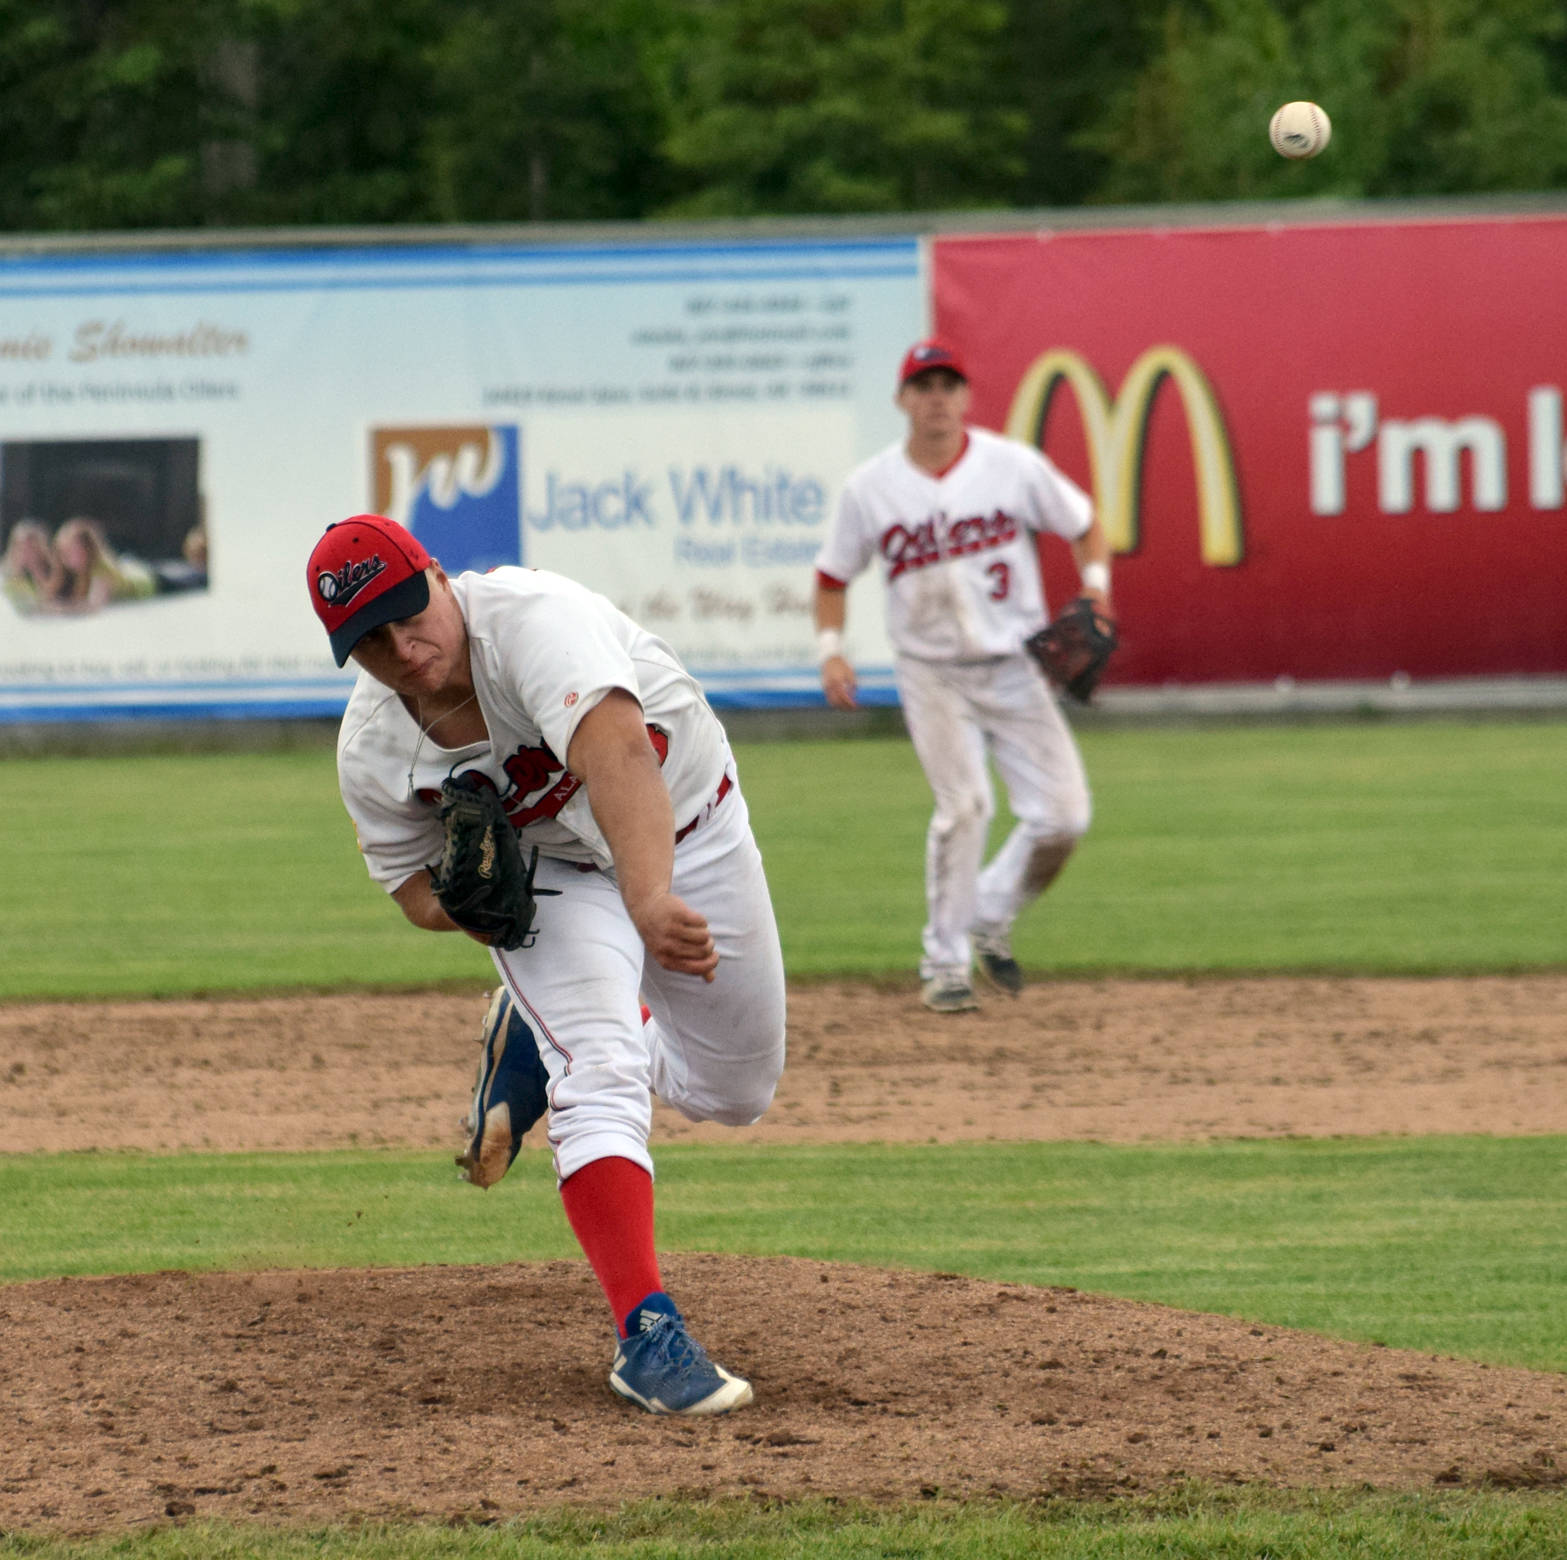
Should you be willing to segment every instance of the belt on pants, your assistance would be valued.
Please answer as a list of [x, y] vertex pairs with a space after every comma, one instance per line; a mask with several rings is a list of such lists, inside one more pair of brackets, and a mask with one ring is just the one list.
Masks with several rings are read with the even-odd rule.
[[713, 797], [692, 820], [676, 831], [674, 843], [678, 844], [691, 834], [700, 824], [708, 819], [733, 788], [734, 782], [732, 776], [726, 771], [721, 780]]

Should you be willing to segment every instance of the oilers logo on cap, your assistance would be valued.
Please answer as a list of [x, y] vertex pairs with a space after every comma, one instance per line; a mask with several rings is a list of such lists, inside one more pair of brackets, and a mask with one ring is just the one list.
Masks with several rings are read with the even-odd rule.
[[929, 339], [915, 344], [906, 354], [901, 367], [899, 378], [900, 388], [911, 379], [924, 372], [935, 369], [945, 369], [967, 381], [968, 375], [958, 354], [946, 344], [938, 340]]

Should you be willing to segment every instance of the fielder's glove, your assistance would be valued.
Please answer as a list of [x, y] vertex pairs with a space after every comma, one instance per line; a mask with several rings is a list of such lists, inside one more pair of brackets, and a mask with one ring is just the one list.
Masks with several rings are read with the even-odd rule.
[[470, 772], [442, 783], [437, 813], [446, 835], [440, 860], [430, 868], [431, 888], [446, 914], [458, 925], [483, 937], [491, 946], [510, 951], [523, 946], [532, 935], [537, 896], [557, 891], [533, 888], [538, 852], [535, 846], [526, 864], [499, 794], [482, 778]]
[[1099, 681], [1111, 654], [1119, 645], [1114, 621], [1089, 598], [1079, 597], [1059, 613], [1053, 621], [1024, 641], [1024, 649], [1032, 656], [1048, 679], [1078, 701], [1087, 704]]

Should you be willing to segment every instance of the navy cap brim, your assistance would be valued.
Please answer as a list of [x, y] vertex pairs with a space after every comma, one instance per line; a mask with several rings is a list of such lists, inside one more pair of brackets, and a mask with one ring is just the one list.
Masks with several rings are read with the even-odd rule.
[[328, 636], [337, 666], [345, 665], [354, 647], [367, 633], [382, 625], [417, 615], [428, 607], [430, 596], [428, 575], [422, 570], [392, 587], [357, 611]]
[[944, 373], [952, 375], [964, 383], [968, 383], [968, 377], [957, 363], [950, 362], [934, 362], [920, 367], [906, 376], [901, 382], [899, 388], [936, 373]]

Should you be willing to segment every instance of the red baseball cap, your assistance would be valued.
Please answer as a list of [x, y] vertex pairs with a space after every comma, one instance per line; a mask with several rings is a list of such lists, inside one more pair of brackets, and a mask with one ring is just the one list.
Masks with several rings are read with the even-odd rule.
[[958, 354], [943, 342], [935, 339], [928, 339], [917, 343], [909, 349], [903, 360], [898, 381], [900, 389], [913, 378], [928, 370], [944, 369], [967, 381], [969, 376]]
[[337, 666], [344, 665], [357, 642], [373, 628], [422, 613], [429, 604], [429, 582], [425, 571], [433, 561], [424, 547], [402, 526], [380, 515], [362, 514], [330, 525], [311, 553], [306, 570], [313, 608], [327, 630]]

